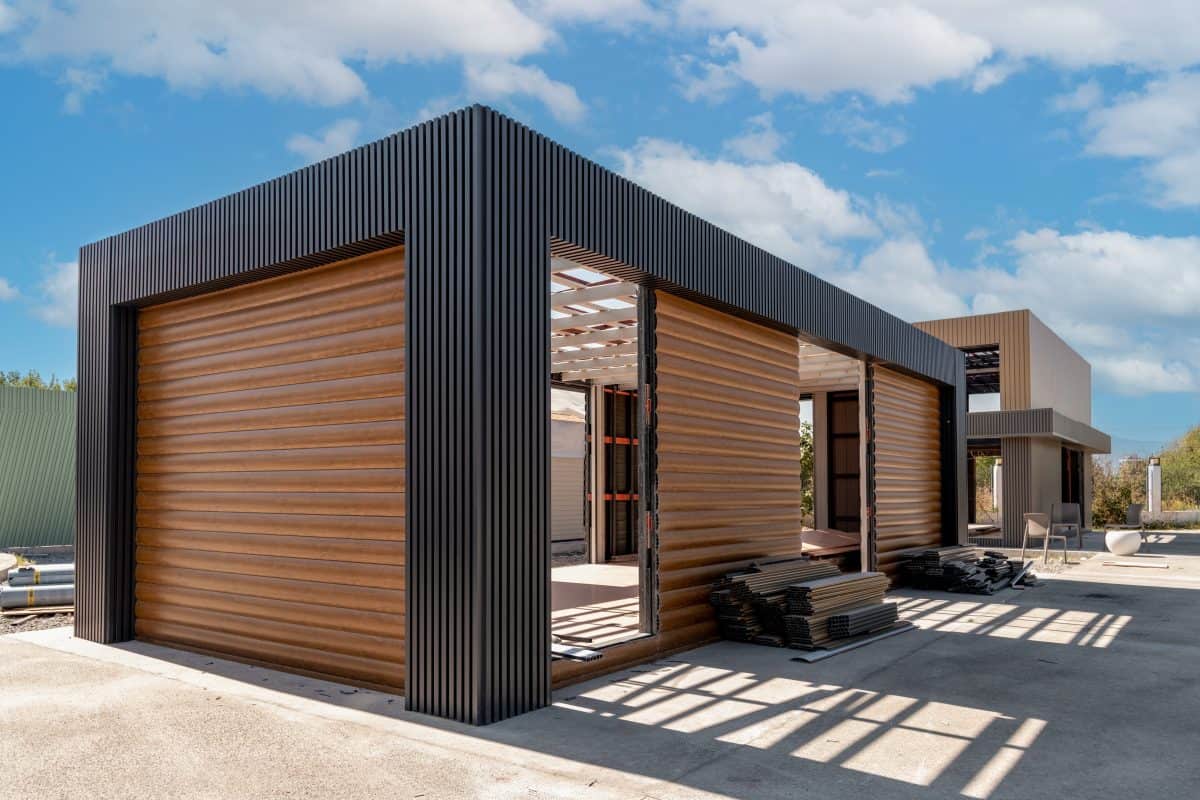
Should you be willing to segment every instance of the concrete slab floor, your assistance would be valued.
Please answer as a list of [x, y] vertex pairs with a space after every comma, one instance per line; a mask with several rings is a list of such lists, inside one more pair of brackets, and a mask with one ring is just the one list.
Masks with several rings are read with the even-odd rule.
[[[1095, 558], [1048, 579], [1041, 588], [980, 597], [900, 590], [894, 599], [919, 629], [816, 664], [793, 663], [790, 651], [724, 642], [560, 691], [553, 707], [477, 730], [411, 714], [389, 696], [136, 643], [110, 648], [72, 639], [66, 630], [0, 637], [0, 753], [7, 772], [0, 797], [619, 797], [854, 798], [1159, 798], [1192, 796], [1200, 774], [1195, 752], [1200, 704], [1194, 665], [1200, 662], [1200, 556], [1174, 555], [1168, 541], [1154, 551], [1169, 563], [1168, 571], [1105, 567]], [[1175, 532], [1180, 552], [1192, 552], [1200, 534]]]

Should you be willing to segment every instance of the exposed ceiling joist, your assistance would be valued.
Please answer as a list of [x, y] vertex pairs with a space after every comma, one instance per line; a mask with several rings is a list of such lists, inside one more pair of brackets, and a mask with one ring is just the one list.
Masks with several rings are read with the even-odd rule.
[[561, 309], [568, 305], [588, 304], [606, 300], [628, 299], [631, 303], [638, 293], [636, 285], [625, 283], [615, 283], [611, 284], [554, 292], [550, 294], [552, 307], [556, 309]]
[[617, 384], [636, 384], [638, 379], [637, 368], [629, 369], [581, 370], [564, 371], [559, 375], [562, 380], [571, 382], [580, 381], [586, 381], [604, 385]]
[[633, 341], [638, 338], [638, 330], [636, 326], [623, 327], [597, 331], [588, 331], [580, 333], [564, 333], [551, 337], [550, 344], [552, 352], [558, 351], [565, 346], [575, 347], [590, 344], [615, 341], [613, 340]]
[[556, 366], [566, 364], [579, 363], [618, 358], [633, 358], [635, 364], [638, 351], [637, 342], [607, 347], [585, 348], [577, 350], [562, 350], [552, 353], [552, 365]]
[[555, 331], [605, 324], [613, 324], [626, 321], [635, 322], [637, 317], [637, 308], [623, 308], [551, 319], [551, 329]]

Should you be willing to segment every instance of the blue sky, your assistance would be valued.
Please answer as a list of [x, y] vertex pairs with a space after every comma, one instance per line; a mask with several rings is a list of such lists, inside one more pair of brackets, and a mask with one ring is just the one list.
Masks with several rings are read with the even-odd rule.
[[1187, 3], [1062, 2], [917, 0], [909, 3], [680, 0], [496, 0], [294, 3], [283, 16], [272, 3], [228, 0], [82, 0], [71, 4], [0, 0], [0, 147], [5, 154], [0, 209], [0, 368], [75, 374], [74, 269], [79, 245], [261, 181], [471, 101], [490, 103], [666, 197], [910, 320], [1029, 306], [1093, 363], [1094, 423], [1120, 440], [1153, 443], [1174, 438], [1200, 419], [1200, 17]]

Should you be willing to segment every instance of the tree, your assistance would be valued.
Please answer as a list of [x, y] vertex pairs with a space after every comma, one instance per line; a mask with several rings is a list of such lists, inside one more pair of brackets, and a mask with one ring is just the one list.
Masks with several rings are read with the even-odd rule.
[[815, 470], [813, 432], [812, 422], [801, 422], [800, 427], [802, 488], [801, 493], [802, 511], [805, 517], [811, 519], [814, 512], [814, 480]]
[[975, 497], [971, 499], [975, 502], [976, 518], [979, 521], [991, 520], [996, 522], [996, 514], [994, 510], [994, 488], [993, 483], [994, 467], [999, 457], [988, 455], [978, 455], [974, 458], [975, 470]]
[[1134, 503], [1146, 504], [1147, 462], [1139, 457], [1124, 458], [1116, 464], [1094, 456], [1093, 461], [1093, 526], [1124, 523], [1128, 506]]
[[1164, 507], [1179, 510], [1200, 508], [1200, 424], [1189, 431], [1175, 443], [1160, 454], [1162, 482], [1162, 498]]
[[44, 380], [39, 371], [30, 369], [23, 376], [19, 371], [13, 370], [0, 373], [0, 385], [5, 385], [17, 387], [67, 391], [72, 392], [77, 391], [77, 379], [71, 378], [61, 381], [53, 373], [49, 381]]

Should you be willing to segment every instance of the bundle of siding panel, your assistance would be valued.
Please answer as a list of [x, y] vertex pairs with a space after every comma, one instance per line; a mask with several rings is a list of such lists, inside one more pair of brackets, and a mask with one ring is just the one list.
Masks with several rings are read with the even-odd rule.
[[840, 612], [831, 616], [828, 623], [830, 636], [836, 639], [871, 633], [888, 627], [898, 620], [898, 609], [895, 603], [880, 603]]
[[839, 571], [833, 563], [802, 558], [754, 564], [748, 569], [728, 574], [716, 581], [710, 594], [710, 601], [715, 608], [722, 638], [779, 646], [783, 644], [783, 617], [786, 610], [786, 591], [788, 586], [800, 581], [837, 575]]
[[889, 583], [887, 577], [880, 572], [846, 574], [791, 585], [787, 591], [787, 613], [784, 617], [784, 629], [789, 646], [804, 649], [815, 649], [828, 646], [834, 638], [829, 623], [833, 616], [855, 609], [881, 605]]

